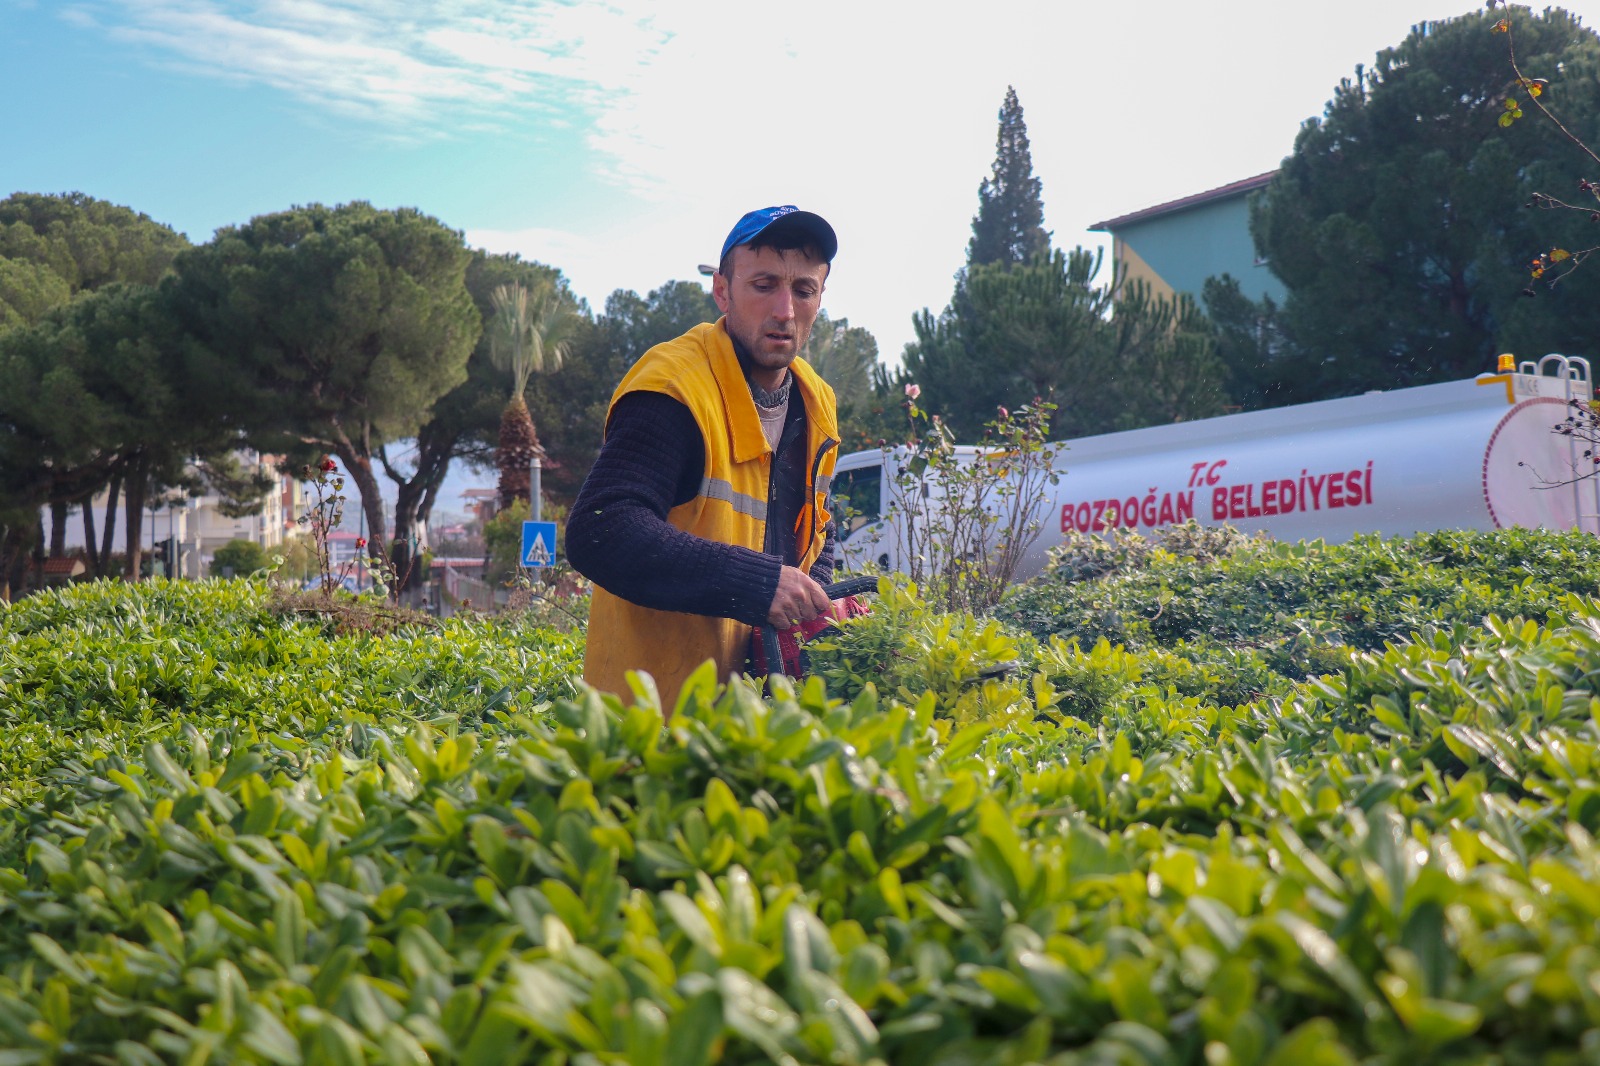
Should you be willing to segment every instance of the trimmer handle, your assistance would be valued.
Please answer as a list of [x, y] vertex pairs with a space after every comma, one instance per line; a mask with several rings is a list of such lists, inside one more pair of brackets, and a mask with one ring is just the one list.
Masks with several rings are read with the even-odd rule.
[[840, 580], [823, 586], [823, 590], [830, 600], [840, 600], [851, 596], [877, 591], [879, 578], [874, 575], [862, 575]]
[[[877, 591], [878, 577], [871, 575], [864, 575], [844, 579], [822, 586], [830, 601], [842, 600], [852, 596]], [[783, 670], [781, 649], [777, 632], [771, 625], [764, 624], [759, 627], [763, 654], [768, 665], [769, 675], [781, 674]]]

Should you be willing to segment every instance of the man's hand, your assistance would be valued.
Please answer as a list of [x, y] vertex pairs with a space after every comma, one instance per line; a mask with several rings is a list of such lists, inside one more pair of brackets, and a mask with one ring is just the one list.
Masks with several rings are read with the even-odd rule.
[[812, 620], [827, 612], [831, 606], [831, 602], [820, 584], [798, 568], [784, 565], [780, 574], [780, 580], [767, 616], [768, 623], [776, 629], [786, 630]]

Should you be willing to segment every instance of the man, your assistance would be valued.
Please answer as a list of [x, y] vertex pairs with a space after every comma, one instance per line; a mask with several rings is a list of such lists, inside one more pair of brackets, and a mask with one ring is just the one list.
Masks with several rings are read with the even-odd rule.
[[710, 658], [721, 681], [744, 667], [752, 625], [790, 629], [831, 609], [822, 585], [832, 578], [834, 540], [826, 502], [839, 439], [834, 391], [799, 357], [816, 317], [838, 243], [832, 227], [817, 215], [785, 205], [749, 212], [729, 232], [713, 282], [713, 298], [724, 317], [650, 350], [630, 369], [612, 397], [602, 449], [573, 507], [565, 542], [570, 563], [594, 582], [584, 675], [590, 685], [628, 697], [627, 670], [649, 672], [669, 714], [688, 675]]

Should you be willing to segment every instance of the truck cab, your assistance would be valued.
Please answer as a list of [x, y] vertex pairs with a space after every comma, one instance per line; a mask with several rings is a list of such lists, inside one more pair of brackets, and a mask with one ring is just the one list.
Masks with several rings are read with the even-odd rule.
[[831, 488], [830, 507], [836, 524], [838, 548], [836, 564], [841, 571], [860, 572], [875, 565], [889, 570], [896, 554], [884, 520], [891, 487], [885, 474], [886, 451], [878, 450], [851, 453], [841, 457], [835, 469]]

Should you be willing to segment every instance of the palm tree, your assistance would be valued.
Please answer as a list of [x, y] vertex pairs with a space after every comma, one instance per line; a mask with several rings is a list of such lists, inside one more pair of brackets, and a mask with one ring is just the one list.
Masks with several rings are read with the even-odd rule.
[[512, 382], [511, 398], [502, 415], [497, 450], [499, 509], [504, 510], [517, 498], [530, 500], [530, 460], [536, 455], [544, 457], [523, 392], [531, 375], [559, 369], [567, 353], [574, 317], [552, 283], [539, 284], [532, 288], [516, 282], [500, 285], [490, 293], [493, 313], [488, 325], [491, 358], [498, 369], [510, 371]]

